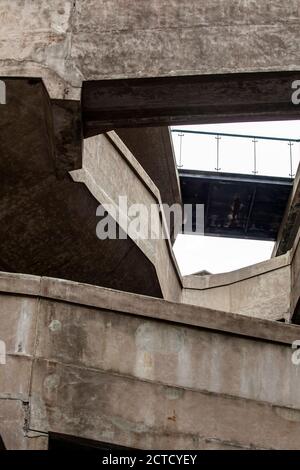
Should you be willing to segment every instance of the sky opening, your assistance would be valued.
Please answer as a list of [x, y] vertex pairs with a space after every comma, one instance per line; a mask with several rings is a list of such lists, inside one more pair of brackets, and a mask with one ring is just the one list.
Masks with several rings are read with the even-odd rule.
[[[207, 171], [215, 171], [218, 167], [220, 172], [251, 174], [256, 171], [258, 175], [275, 176], [289, 178], [295, 175], [300, 159], [300, 143], [287, 141], [277, 141], [258, 139], [262, 136], [289, 139], [300, 139], [300, 120], [292, 121], [275, 121], [219, 124], [173, 127], [172, 137], [177, 165], [185, 169], [191, 169]], [[195, 235], [179, 235], [174, 245], [174, 252], [182, 274], [186, 275], [205, 270], [213, 273], [227, 272], [247, 266], [269, 259], [272, 253], [274, 242]], [[189, 134], [180, 135], [178, 129], [230, 134], [237, 134], [257, 136], [257, 139], [231, 137], [215, 135]]]

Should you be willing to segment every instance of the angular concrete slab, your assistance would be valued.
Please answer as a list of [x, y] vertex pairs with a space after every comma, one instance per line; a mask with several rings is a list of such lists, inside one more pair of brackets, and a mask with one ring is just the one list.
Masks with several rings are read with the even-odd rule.
[[[113, 138], [102, 136], [100, 152], [105, 152], [102, 157], [94, 147], [95, 154], [82, 161], [82, 140], [79, 103], [51, 101], [41, 79], [7, 79], [7, 103], [1, 110], [0, 123], [2, 139], [0, 145], [1, 156], [0, 161], [1, 184], [0, 197], [0, 219], [3, 227], [0, 233], [0, 270], [50, 276], [85, 282], [160, 297], [179, 299], [181, 291], [181, 279], [168, 239], [153, 244], [151, 240], [140, 243], [130, 238], [99, 240], [96, 233], [97, 222], [96, 211], [99, 204], [116, 199], [118, 195], [128, 196], [131, 202], [160, 204], [160, 196], [157, 188], [120, 139], [118, 144], [111, 143]], [[83, 179], [73, 180], [68, 172], [80, 174], [80, 167], [85, 175], [92, 171], [94, 184], [90, 185]], [[110, 184], [113, 170], [115, 185]], [[125, 181], [121, 189], [118, 181]], [[105, 193], [106, 199], [97, 198]]]

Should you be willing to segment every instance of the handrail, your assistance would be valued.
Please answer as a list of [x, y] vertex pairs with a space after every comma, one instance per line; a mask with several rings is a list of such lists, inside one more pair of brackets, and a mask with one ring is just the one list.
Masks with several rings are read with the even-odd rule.
[[290, 170], [289, 176], [292, 178], [296, 175], [293, 172], [293, 163], [292, 146], [296, 143], [300, 143], [300, 139], [277, 137], [264, 136], [254, 135], [240, 134], [219, 132], [203, 131], [187, 129], [174, 129], [174, 128], [170, 130], [173, 133], [177, 133], [180, 138], [180, 144], [179, 159], [178, 168], [182, 168], [182, 138], [185, 134], [204, 135], [214, 136], [217, 142], [216, 165], [215, 170], [220, 171], [221, 169], [219, 165], [220, 159], [220, 139], [223, 137], [238, 138], [251, 139], [253, 143], [253, 162], [254, 164], [252, 173], [257, 175], [257, 153], [256, 144], [261, 140], [276, 141], [287, 142], [290, 148], [289, 150]]
[[218, 136], [232, 137], [243, 138], [253, 139], [268, 140], [280, 141], [289, 142], [294, 142], [299, 143], [300, 139], [273, 137], [265, 136], [253, 135], [235, 134], [218, 132], [198, 131], [191, 130], [177, 129], [171, 129], [171, 132], [176, 133], [197, 134], [207, 135]]

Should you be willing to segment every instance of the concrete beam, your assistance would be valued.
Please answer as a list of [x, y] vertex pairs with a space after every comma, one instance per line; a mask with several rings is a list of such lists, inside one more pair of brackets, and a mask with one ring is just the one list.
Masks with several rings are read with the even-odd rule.
[[300, 72], [271, 72], [263, 73], [213, 75], [117, 80], [88, 81], [83, 83], [82, 96], [82, 107], [85, 136], [91, 136], [111, 129], [125, 127], [195, 124], [204, 123], [295, 119], [300, 117], [300, 108], [292, 103], [291, 97], [293, 92], [292, 83], [300, 77]]

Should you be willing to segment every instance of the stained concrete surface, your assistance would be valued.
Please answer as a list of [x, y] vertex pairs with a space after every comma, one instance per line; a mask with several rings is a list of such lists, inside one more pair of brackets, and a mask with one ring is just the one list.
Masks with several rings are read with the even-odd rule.
[[292, 249], [296, 241], [299, 230], [300, 224], [300, 209], [299, 211], [300, 203], [300, 166], [298, 166], [293, 184], [293, 188], [288, 201], [277, 238], [272, 254], [272, 256], [279, 256], [284, 253]]
[[[144, 127], [142, 128], [132, 128], [116, 129], [116, 132], [131, 152], [139, 162], [155, 184], [159, 188], [162, 203], [172, 206], [174, 204], [182, 204], [181, 194], [176, 162], [173, 146], [172, 139], [169, 128], [165, 127], [151, 128]], [[177, 233], [173, 233], [175, 227], [171, 225], [171, 235], [172, 241], [175, 241]]]
[[186, 303], [218, 309], [228, 312], [236, 313], [253, 317], [265, 318], [271, 320], [281, 320], [290, 321], [292, 314], [291, 300], [292, 284], [291, 278], [292, 268], [290, 252], [286, 254], [251, 266], [227, 273], [206, 275], [202, 276], [191, 275], [183, 277], [183, 290], [182, 301]]
[[[174, 303], [119, 291], [58, 280], [6, 273], [0, 275], [1, 293], [1, 339], [7, 341], [8, 365], [0, 367], [0, 433], [7, 448], [46, 448], [48, 432], [65, 433], [127, 446], [149, 448], [299, 448], [299, 372], [291, 361], [291, 342], [299, 337], [298, 327], [190, 305]], [[52, 98], [79, 100], [82, 82], [86, 80], [280, 70], [299, 70], [299, 1], [217, 1], [176, 0], [132, 1], [61, 0], [32, 2], [2, 0], [1, 5], [0, 60], [2, 76], [42, 77]], [[67, 109], [63, 108], [54, 127], [56, 137], [49, 135], [52, 107], [37, 80], [31, 82], [23, 95], [33, 100], [28, 109], [19, 98], [16, 102], [19, 118], [17, 124], [6, 115], [5, 134], [1, 131], [1, 206], [0, 269], [16, 270], [69, 278], [161, 296], [161, 289], [152, 263], [136, 246], [107, 246], [98, 259], [98, 246], [89, 234], [97, 203], [87, 189], [67, 176], [71, 162], [78, 171], [79, 138], [75, 147], [68, 147], [62, 137]], [[292, 306], [298, 303], [299, 251], [295, 246], [292, 268]], [[57, 166], [54, 148], [59, 145], [66, 157], [62, 166]], [[21, 127], [29, 140], [19, 139]], [[52, 257], [44, 259], [45, 244]], [[81, 211], [70, 214], [70, 207], [79, 207]], [[77, 256], [84, 256], [84, 271]], [[110, 267], [120, 265], [116, 272]]]
[[[52, 276], [132, 291], [159, 297], [165, 294], [167, 298], [178, 298], [180, 291], [180, 277], [167, 240], [162, 242], [164, 254], [160, 255], [155, 252], [150, 256], [131, 239], [99, 240], [96, 235], [97, 216], [96, 211], [100, 201], [92, 194], [84, 183], [73, 181], [69, 173], [82, 167], [82, 141], [79, 110], [76, 102], [51, 102], [41, 79], [6, 79], [8, 104], [1, 108], [0, 175], [1, 181], [0, 216], [2, 227], [0, 234], [0, 268], [6, 271]], [[117, 163], [113, 169], [115, 181], [122, 180], [125, 170], [131, 177], [130, 187], [124, 186], [124, 195], [132, 191], [139, 203], [149, 201], [151, 191], [147, 184], [139, 185], [139, 172], [144, 172], [141, 166], [136, 165], [137, 176], [126, 164], [121, 151], [112, 146], [109, 155]], [[99, 176], [107, 175], [102, 180], [102, 186], [110, 177], [109, 167], [101, 168], [101, 161], [97, 161]], [[156, 274], [162, 269], [167, 269], [173, 281], [168, 282], [169, 274]], [[160, 198], [158, 190], [151, 181], [156, 197]], [[118, 166], [118, 160], [123, 162], [123, 167]], [[114, 189], [107, 187], [108, 195]], [[130, 154], [131, 161], [135, 161], [134, 156]], [[130, 153], [122, 143], [125, 152]]]
[[[0, 421], [0, 432], [7, 448], [27, 448], [28, 441], [43, 449], [49, 432], [65, 434], [124, 446], [142, 448], [185, 448], [192, 449], [223, 448], [299, 448], [299, 376], [297, 367], [291, 362], [291, 342], [299, 337], [299, 327], [220, 312], [190, 305], [172, 303], [153, 298], [60, 280], [1, 273], [0, 279], [2, 324], [7, 326], [0, 338], [7, 341], [8, 364], [0, 367], [0, 382], [5, 383], [6, 367], [14, 377], [14, 383], [7, 383], [5, 393], [1, 393], [0, 404], [11, 417]], [[15, 404], [13, 409], [6, 406], [8, 398]], [[33, 431], [35, 436], [42, 436], [29, 441]], [[24, 361], [28, 363], [28, 369], [24, 368]]]
[[[126, 204], [127, 208], [139, 207], [142, 203], [144, 212], [139, 216], [144, 218], [139, 229], [144, 230], [142, 237], [135, 237], [134, 241], [138, 248], [152, 264], [155, 270], [162, 293], [163, 298], [170, 300], [181, 300], [182, 282], [178, 266], [173, 252], [169, 234], [169, 227], [163, 212], [159, 209], [162, 203], [160, 193], [149, 176], [124, 144], [114, 132], [110, 132], [103, 135], [99, 135], [85, 140], [84, 145], [83, 162], [82, 169], [70, 172], [74, 181], [84, 184], [97, 200], [101, 204], [105, 207], [110, 206], [112, 211], [112, 216], [118, 218], [126, 219], [126, 226], [124, 230], [127, 234], [132, 219], [122, 208], [119, 197], [126, 198]], [[155, 236], [155, 223], [152, 222], [155, 217], [165, 238]], [[174, 180], [176, 171], [174, 163]], [[140, 266], [136, 266], [137, 273]], [[149, 217], [153, 215], [153, 220]]]
[[299, 280], [300, 274], [300, 243], [299, 245], [300, 237], [300, 228], [296, 237], [294, 243], [293, 247], [291, 251], [291, 305], [292, 321], [299, 324], [300, 318], [300, 278]]
[[146, 77], [253, 71], [284, 70], [299, 70], [300, 64], [298, 47], [299, 29], [299, 1], [293, 0], [284, 3], [280, 0], [266, 1], [213, 0], [209, 2], [205, 0], [137, 0], [75, 0], [55, 0], [51, 2], [44, 0], [36, 2], [2, 0], [0, 7], [0, 16], [6, 20], [2, 22], [0, 57], [2, 75], [19, 76], [42, 76], [53, 98], [79, 98], [81, 83], [85, 80], [138, 77]]

